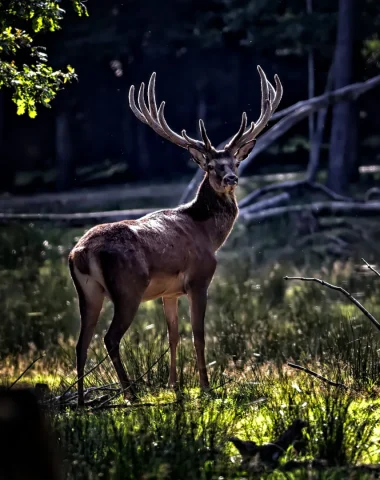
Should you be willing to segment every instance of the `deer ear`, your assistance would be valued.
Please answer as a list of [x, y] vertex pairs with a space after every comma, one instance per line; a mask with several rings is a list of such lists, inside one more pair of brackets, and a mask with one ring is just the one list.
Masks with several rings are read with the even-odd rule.
[[256, 139], [253, 140], [242, 145], [234, 155], [237, 161], [240, 162], [246, 159], [253, 149], [256, 143]]
[[203, 170], [207, 171], [207, 161], [205, 155], [196, 149], [191, 147], [188, 147], [188, 150], [192, 158]]

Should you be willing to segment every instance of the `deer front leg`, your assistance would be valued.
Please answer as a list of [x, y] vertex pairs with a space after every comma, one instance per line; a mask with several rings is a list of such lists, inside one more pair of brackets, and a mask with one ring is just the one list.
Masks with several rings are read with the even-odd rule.
[[177, 347], [179, 339], [178, 328], [178, 298], [163, 298], [163, 303], [164, 311], [167, 323], [170, 353], [170, 368], [169, 383], [169, 387], [176, 389], [178, 387], [177, 383], [176, 360], [176, 355]]
[[205, 357], [205, 338], [204, 323], [207, 300], [207, 288], [197, 288], [191, 290], [188, 294], [190, 305], [191, 322], [193, 333], [193, 340], [196, 353], [201, 390], [209, 390], [209, 383], [206, 366]]

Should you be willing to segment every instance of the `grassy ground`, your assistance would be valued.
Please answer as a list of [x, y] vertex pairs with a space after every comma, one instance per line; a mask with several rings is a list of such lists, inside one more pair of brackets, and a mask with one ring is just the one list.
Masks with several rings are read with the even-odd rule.
[[[378, 416], [379, 412], [380, 334], [364, 315], [341, 294], [314, 284], [283, 280], [285, 275], [316, 276], [348, 289], [380, 320], [380, 279], [361, 264], [361, 256], [374, 263], [379, 256], [377, 223], [371, 223], [372, 233], [352, 244], [351, 254], [333, 258], [325, 254], [317, 241], [306, 248], [298, 248], [292, 222], [284, 220], [268, 226], [246, 230], [238, 225], [220, 256], [220, 264], [210, 291], [206, 321], [207, 335], [207, 359], [212, 391], [208, 394], [200, 395], [186, 299], [180, 301], [180, 325], [181, 341], [178, 354], [178, 368], [181, 394], [167, 390], [168, 364], [166, 329], [160, 302], [148, 302], [142, 306], [123, 344], [123, 361], [131, 378], [135, 380], [139, 398], [139, 405], [104, 409], [97, 408], [104, 398], [82, 412], [54, 407], [48, 414], [57, 438], [67, 479], [157, 479], [328, 478], [373, 478], [374, 473], [354, 468], [361, 464], [378, 464], [380, 460]], [[21, 227], [1, 227], [0, 232], [0, 308], [3, 314], [0, 329], [0, 372], [3, 385], [9, 385], [41, 353], [45, 354], [23, 377], [17, 385], [48, 383], [53, 396], [63, 394], [75, 381], [75, 341], [78, 329], [78, 305], [67, 269], [66, 254], [82, 231], [64, 230], [29, 225]], [[260, 443], [272, 441], [297, 417], [308, 421], [304, 448], [299, 454], [291, 449], [285, 453], [275, 471], [255, 471], [256, 467], [242, 468], [239, 454], [228, 438], [234, 436]], [[89, 354], [87, 371], [106, 355], [102, 339], [112, 314], [111, 304], [106, 303]], [[107, 359], [85, 379], [87, 388], [107, 385], [109, 389], [117, 387], [117, 378]], [[328, 463], [322, 470], [300, 469], [285, 473], [284, 464], [294, 460], [321, 459]], [[287, 362], [296, 363], [346, 385], [346, 389], [332, 386], [288, 366]], [[88, 402], [112, 391], [94, 390], [87, 397]], [[368, 233], [368, 224], [358, 219], [354, 225]], [[121, 404], [122, 400], [117, 395], [109, 405]], [[75, 394], [75, 385], [68, 392]]]
[[[234, 436], [262, 443], [274, 440], [296, 417], [309, 421], [304, 451], [297, 455], [291, 450], [284, 455], [283, 464], [292, 459], [326, 459], [330, 467], [314, 474], [310, 478], [370, 478], [370, 473], [343, 470], [348, 465], [380, 462], [378, 418], [379, 362], [380, 340], [377, 332], [366, 318], [339, 294], [315, 285], [283, 281], [283, 275], [295, 273], [295, 266], [268, 265], [255, 272], [249, 256], [239, 263], [224, 259], [211, 289], [207, 317], [207, 355], [212, 393], [200, 395], [191, 337], [186, 300], [181, 301], [181, 341], [178, 367], [182, 394], [167, 390], [168, 359], [165, 323], [159, 302], [150, 302], [143, 305], [123, 345], [123, 359], [131, 378], [135, 378], [141, 406], [100, 410], [88, 408], [86, 412], [57, 409], [49, 413], [61, 449], [67, 477], [75, 479], [110, 478], [210, 479], [229, 478], [306, 478], [306, 470], [248, 473], [240, 468], [240, 456], [227, 437]], [[75, 379], [74, 340], [69, 328], [65, 338], [62, 334], [43, 342], [46, 355], [25, 374], [19, 384], [42, 382], [48, 383], [54, 395], [62, 394]], [[61, 326], [62, 313], [56, 313], [52, 320], [50, 312], [64, 312], [73, 323], [77, 304], [63, 264], [52, 258], [47, 283], [39, 286], [40, 276], [34, 286], [34, 294], [48, 315], [29, 312], [30, 330], [38, 332], [48, 324]], [[318, 276], [343, 286], [357, 295], [374, 314], [380, 313], [378, 278], [363, 271], [354, 262], [336, 263], [331, 268], [312, 272]], [[2, 382], [8, 384], [38, 356], [40, 348], [34, 342], [22, 353], [2, 356]], [[101, 337], [111, 315], [111, 306], [107, 303], [89, 357], [88, 370], [105, 355]], [[108, 359], [86, 378], [86, 387], [115, 384], [117, 380]], [[330, 386], [286, 365], [287, 360], [298, 363], [347, 386], [348, 390]], [[18, 299], [28, 301], [29, 290], [23, 291], [19, 275]], [[105, 393], [96, 390], [87, 400]], [[37, 270], [43, 277], [45, 265]], [[117, 396], [112, 403], [122, 403]]]

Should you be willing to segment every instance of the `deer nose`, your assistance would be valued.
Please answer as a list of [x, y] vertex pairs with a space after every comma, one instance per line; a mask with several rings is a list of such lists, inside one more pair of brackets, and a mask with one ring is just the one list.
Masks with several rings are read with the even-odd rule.
[[227, 185], [237, 185], [238, 183], [238, 179], [237, 175], [233, 174], [234, 173], [230, 173], [226, 175], [225, 175], [223, 179], [224, 184]]

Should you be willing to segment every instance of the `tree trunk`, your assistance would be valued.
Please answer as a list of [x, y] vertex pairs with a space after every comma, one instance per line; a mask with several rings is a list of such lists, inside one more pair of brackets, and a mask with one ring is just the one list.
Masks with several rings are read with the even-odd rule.
[[56, 136], [55, 140], [56, 146], [56, 188], [58, 191], [67, 190], [72, 186], [73, 172], [73, 160], [71, 140], [69, 120], [67, 112], [62, 112], [57, 115], [56, 120]]
[[[328, 187], [339, 193], [344, 193], [347, 189], [350, 176], [348, 160], [349, 153], [352, 147], [351, 141], [352, 141], [351, 135], [352, 124], [355, 113], [349, 102], [343, 102], [334, 106], [333, 111], [330, 144], [328, 175]], [[339, 0], [339, 9], [337, 31], [337, 41], [335, 51], [334, 63], [336, 67], [334, 73], [335, 89], [342, 88], [350, 83], [352, 76], [354, 13], [355, 0]]]
[[[310, 182], [314, 182], [316, 180], [320, 159], [320, 152], [323, 139], [324, 130], [325, 122], [328, 110], [328, 104], [327, 106], [318, 110], [317, 119], [316, 125], [312, 136], [310, 140], [310, 154], [308, 167], [306, 176]], [[328, 93], [332, 90], [334, 77], [334, 63], [332, 63], [329, 70], [324, 93]]]
[[347, 160], [348, 182], [356, 182], [359, 178], [359, 134], [358, 130], [359, 126], [359, 122], [358, 103], [354, 101], [350, 103], [350, 112], [351, 118], [349, 134], [349, 148], [347, 152]]

